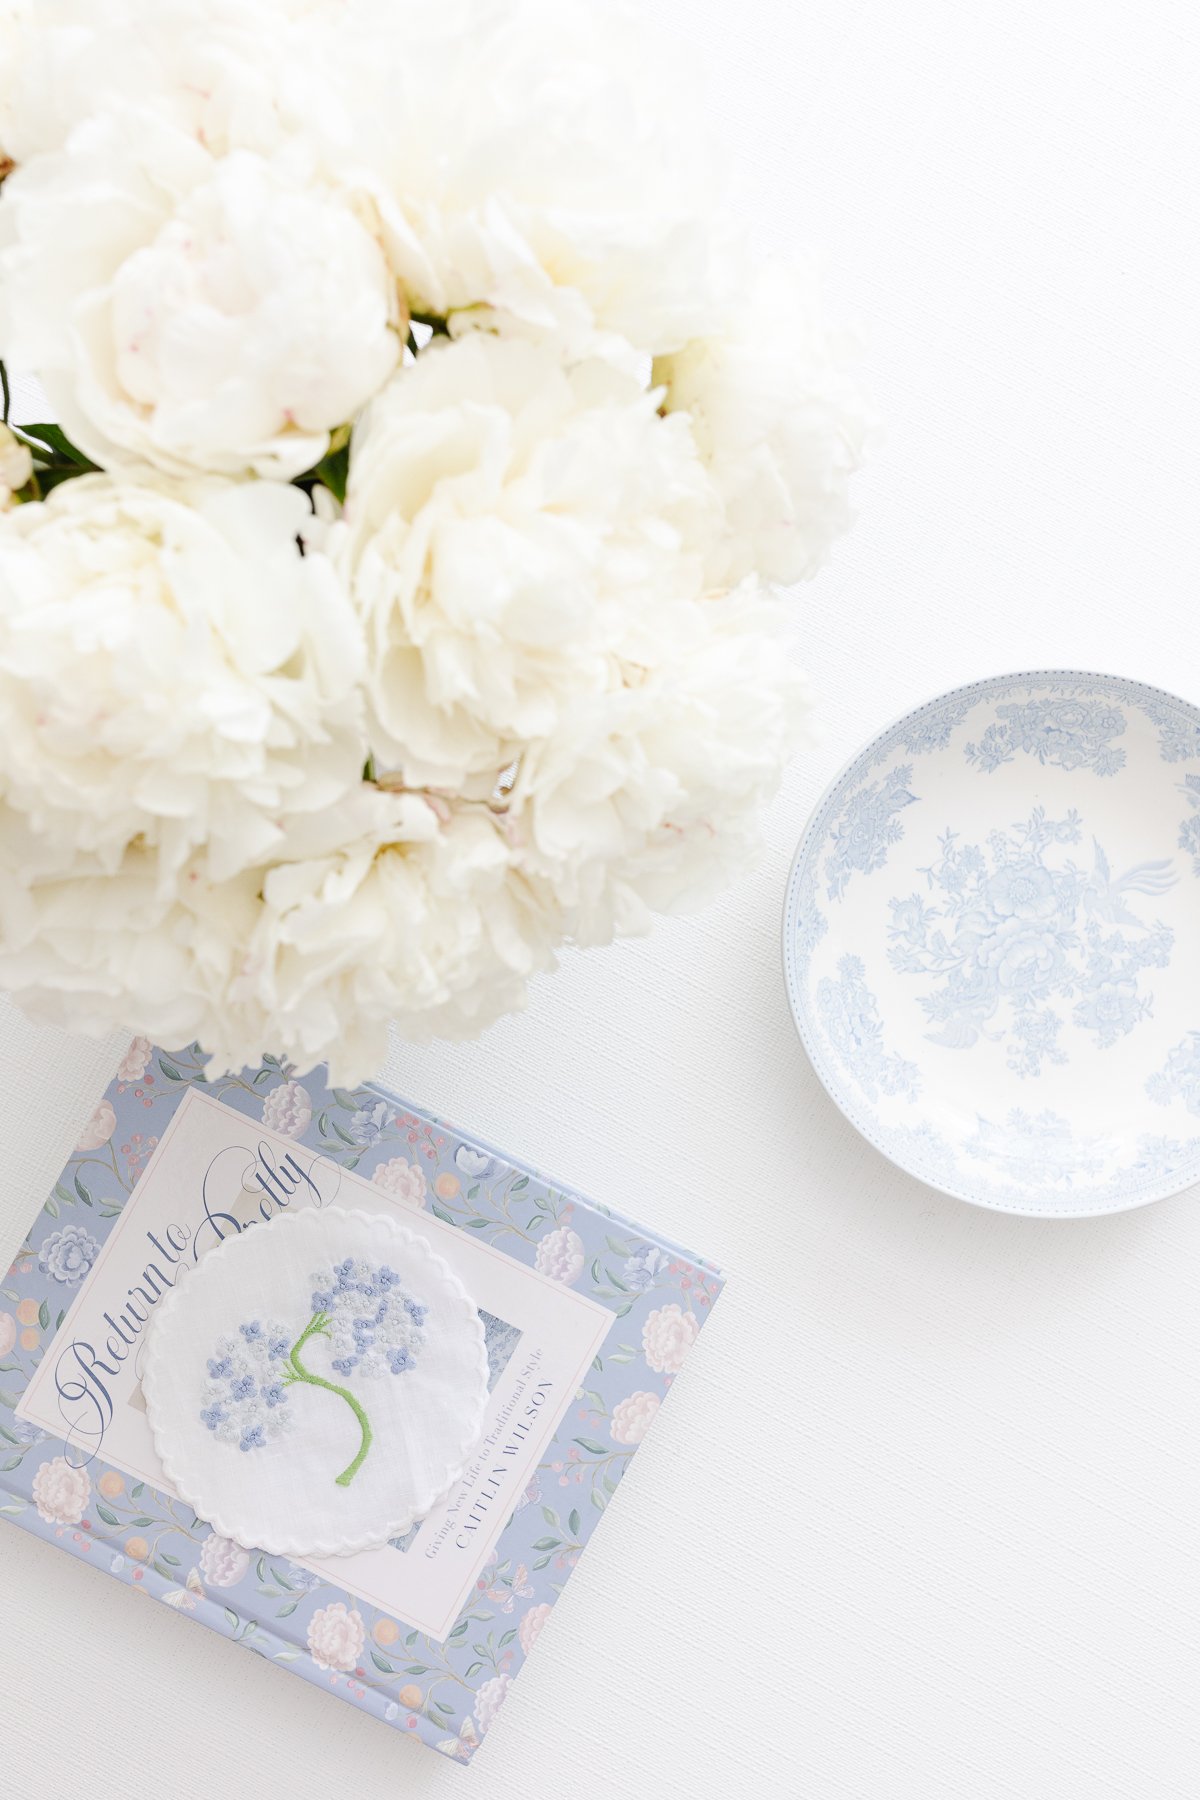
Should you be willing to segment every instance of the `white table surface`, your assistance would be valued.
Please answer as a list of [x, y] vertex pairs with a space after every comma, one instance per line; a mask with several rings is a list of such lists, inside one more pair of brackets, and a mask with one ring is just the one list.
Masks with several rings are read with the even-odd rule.
[[[396, 1048], [385, 1074], [405, 1091], [726, 1263], [730, 1286], [479, 1759], [464, 1771], [15, 1530], [0, 1530], [0, 1792], [111, 1797], [480, 1795], [492, 1800], [846, 1800], [1194, 1800], [1200, 1789], [1200, 1507], [1200, 1210], [1196, 1193], [1101, 1223], [1049, 1224], [985, 1215], [923, 1189], [862, 1144], [819, 1089], [793, 1033], [779, 974], [778, 919], [789, 856], [814, 799], [845, 756], [894, 714], [961, 680], [1020, 667], [1116, 669], [1200, 698], [1200, 319], [1196, 217], [1200, 140], [1200, 17], [1190, 0], [1012, 0], [984, 7], [929, 0], [656, 0], [652, 10], [711, 57], [732, 154], [754, 183], [755, 222], [768, 242], [823, 244], [844, 306], [862, 321], [887, 434], [859, 488], [861, 524], [799, 606], [803, 651], [822, 702], [823, 741], [796, 766], [772, 815], [767, 856], [716, 908], [615, 952], [572, 958], [516, 1018], [471, 1047]], [[10, 1154], [0, 1196], [0, 1254], [15, 1245], [109, 1069], [105, 1053], [30, 1030], [0, 1016], [0, 1123]]]

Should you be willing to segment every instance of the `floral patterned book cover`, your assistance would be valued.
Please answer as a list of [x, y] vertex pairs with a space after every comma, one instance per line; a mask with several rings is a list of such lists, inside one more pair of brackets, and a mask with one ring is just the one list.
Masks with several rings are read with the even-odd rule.
[[[484, 1737], [721, 1290], [717, 1269], [371, 1083], [347, 1092], [266, 1057], [259, 1068], [208, 1081], [199, 1050], [168, 1054], [135, 1039], [0, 1287], [0, 1515], [449, 1756], [467, 1762]], [[470, 1290], [484, 1324], [489, 1362], [489, 1413], [480, 1449], [456, 1489], [425, 1521], [378, 1551], [302, 1563], [254, 1552], [216, 1534], [172, 1491], [156, 1459], [139, 1383], [143, 1338], [157, 1303], [189, 1266], [228, 1236], [292, 1210], [336, 1203], [421, 1217], [421, 1229]]]

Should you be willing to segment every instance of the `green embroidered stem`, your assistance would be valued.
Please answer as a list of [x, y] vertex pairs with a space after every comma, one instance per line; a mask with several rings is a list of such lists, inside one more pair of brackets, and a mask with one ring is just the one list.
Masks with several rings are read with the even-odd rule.
[[289, 1378], [324, 1389], [341, 1397], [350, 1407], [356, 1416], [362, 1432], [361, 1445], [354, 1459], [336, 1479], [337, 1486], [348, 1486], [364, 1460], [370, 1448], [373, 1434], [367, 1415], [355, 1396], [347, 1390], [307, 1370], [300, 1361], [299, 1353], [309, 1338], [315, 1335], [328, 1335], [328, 1316], [323, 1313], [316, 1313], [289, 1353], [289, 1362], [293, 1375]]

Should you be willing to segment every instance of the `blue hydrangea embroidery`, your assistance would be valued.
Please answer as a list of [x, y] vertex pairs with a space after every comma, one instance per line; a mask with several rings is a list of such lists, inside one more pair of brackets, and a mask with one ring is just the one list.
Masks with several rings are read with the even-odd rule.
[[346, 1387], [313, 1372], [301, 1358], [307, 1344], [318, 1336], [330, 1340], [332, 1370], [340, 1377], [402, 1375], [416, 1366], [423, 1343], [427, 1308], [405, 1290], [395, 1269], [348, 1257], [340, 1263], [313, 1273], [309, 1322], [293, 1343], [288, 1329], [276, 1321], [254, 1318], [239, 1325], [236, 1335], [221, 1339], [208, 1359], [199, 1420], [220, 1441], [247, 1453], [275, 1443], [295, 1422], [288, 1390], [298, 1384], [322, 1388], [339, 1396], [350, 1407], [361, 1429], [360, 1446], [350, 1465], [334, 1478], [338, 1486], [349, 1486], [373, 1443], [372, 1425], [359, 1399]]

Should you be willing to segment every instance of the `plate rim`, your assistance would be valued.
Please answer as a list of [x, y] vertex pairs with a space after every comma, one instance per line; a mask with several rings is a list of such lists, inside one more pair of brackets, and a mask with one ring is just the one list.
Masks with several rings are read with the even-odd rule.
[[1090, 681], [1118, 683], [1182, 707], [1200, 719], [1200, 704], [1138, 677], [1093, 669], [1048, 668], [1002, 672], [952, 686], [893, 716], [846, 758], [823, 788], [810, 811], [791, 860], [785, 884], [780, 930], [781, 961], [784, 986], [792, 1021], [808, 1061], [823, 1090], [849, 1124], [888, 1164], [931, 1190], [985, 1212], [1012, 1217], [1068, 1222], [1100, 1218], [1135, 1211], [1200, 1186], [1200, 1170], [1183, 1180], [1166, 1176], [1161, 1184], [1131, 1198], [1117, 1198], [1111, 1204], [1068, 1210], [1003, 1202], [953, 1188], [900, 1162], [836, 1089], [817, 1047], [812, 1043], [798, 1004], [789, 947], [793, 892], [813, 834], [830, 801], [843, 782], [885, 737], [944, 702], [968, 695], [981, 695], [993, 687], [1013, 683], [1049, 684], [1055, 682]]

